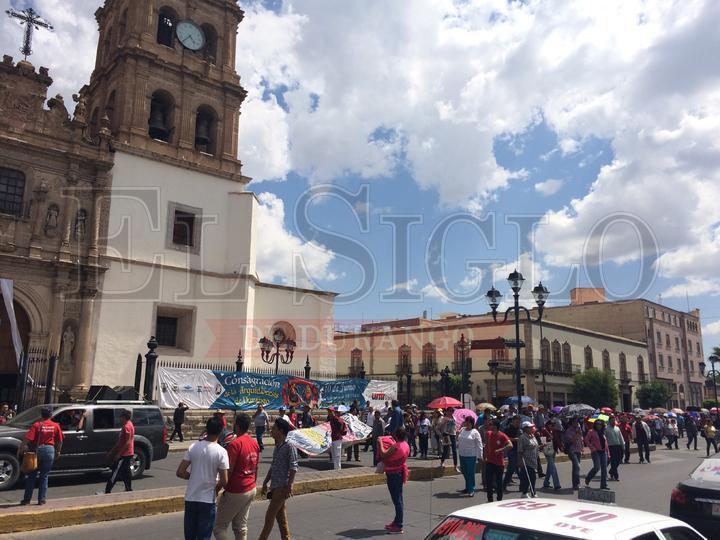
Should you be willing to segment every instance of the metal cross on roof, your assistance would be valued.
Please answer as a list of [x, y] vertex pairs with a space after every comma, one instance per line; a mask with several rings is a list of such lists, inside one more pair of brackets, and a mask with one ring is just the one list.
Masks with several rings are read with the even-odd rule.
[[21, 24], [25, 25], [23, 47], [19, 50], [24, 54], [25, 60], [32, 52], [31, 46], [32, 44], [32, 36], [33, 30], [43, 28], [52, 31], [54, 27], [38, 15], [33, 8], [28, 8], [20, 11], [13, 9], [5, 10], [8, 16], [19, 20]]

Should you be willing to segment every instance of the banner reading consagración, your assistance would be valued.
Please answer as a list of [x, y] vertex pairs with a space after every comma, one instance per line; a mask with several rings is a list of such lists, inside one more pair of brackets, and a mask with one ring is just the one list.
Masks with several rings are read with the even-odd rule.
[[270, 409], [292, 406], [299, 407], [305, 405], [324, 407], [342, 403], [350, 404], [355, 400], [363, 404], [372, 397], [383, 396], [386, 400], [395, 399], [397, 392], [397, 383], [393, 382], [350, 379], [331, 381], [320, 381], [285, 375], [263, 375], [246, 372], [172, 368], [161, 367], [158, 371], [158, 382], [160, 407], [176, 407], [180, 401], [195, 409], [205, 409], [209, 408], [247, 410], [253, 409], [261, 404]]

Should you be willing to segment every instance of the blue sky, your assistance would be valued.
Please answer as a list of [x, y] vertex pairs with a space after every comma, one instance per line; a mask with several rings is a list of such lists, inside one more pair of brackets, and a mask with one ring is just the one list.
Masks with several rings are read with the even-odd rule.
[[[346, 294], [362, 280], [358, 265], [346, 260], [347, 239], [334, 246], [330, 234], [340, 234], [363, 245], [374, 261], [378, 279], [366, 295], [349, 303], [340, 298], [335, 312], [339, 322], [418, 316], [422, 311], [476, 313], [487, 310], [482, 297], [466, 304], [446, 300], [428, 275], [428, 262], [437, 260], [427, 249], [428, 239], [445, 219], [458, 220], [449, 230], [444, 254], [445, 280], [434, 283], [459, 293], [473, 289], [479, 278], [467, 262], [494, 260], [480, 275], [482, 290], [493, 281], [504, 292], [503, 276], [520, 260], [522, 271], [557, 292], [555, 302], [566, 303], [568, 284], [605, 284], [611, 298], [633, 297], [638, 274], [647, 278], [641, 295], [675, 308], [701, 307], [706, 351], [720, 341], [720, 278], [720, 216], [716, 203], [720, 195], [720, 57], [706, 53], [720, 48], [720, 3], [710, 0], [668, 2], [635, 0], [581, 1], [560, 4], [538, 0], [419, 0], [389, 3], [382, 0], [275, 0], [263, 2], [244, 0], [245, 17], [238, 34], [236, 67], [249, 94], [242, 108], [239, 155], [275, 226], [258, 250], [260, 277], [275, 282], [307, 284], [292, 273], [293, 254], [301, 256], [316, 286]], [[51, 91], [69, 97], [88, 79], [94, 63], [97, 28], [92, 14], [101, 1], [47, 0], [37, 4], [56, 26], [55, 33], [37, 33], [34, 62], [49, 66], [56, 83]], [[309, 219], [326, 234], [306, 237], [293, 216], [296, 202], [318, 185], [347, 194], [369, 193], [369, 207], [351, 207], [337, 198], [327, 197], [309, 207]], [[423, 220], [410, 228], [408, 276], [394, 275], [393, 229], [380, 221], [394, 215]], [[15, 23], [4, 19], [0, 48], [17, 56], [19, 30]], [[424, 296], [409, 302], [381, 297], [405, 280], [409, 291]], [[492, 250], [470, 222], [488, 218], [495, 223]], [[518, 229], [505, 220], [538, 220], [534, 236], [518, 238]], [[23, 7], [30, 2], [0, 0], [0, 8]], [[367, 211], [368, 230], [361, 230], [357, 212]], [[596, 247], [602, 263], [588, 257]], [[74, 50], [74, 55], [55, 55], [56, 50]]]

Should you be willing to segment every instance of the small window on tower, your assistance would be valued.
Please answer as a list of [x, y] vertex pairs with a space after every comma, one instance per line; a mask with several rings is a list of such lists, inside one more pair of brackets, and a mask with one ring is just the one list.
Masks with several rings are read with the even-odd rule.
[[174, 48], [174, 32], [177, 18], [172, 10], [165, 8], [160, 9], [158, 18], [157, 41], [159, 44]]
[[193, 241], [195, 222], [195, 215], [191, 213], [175, 210], [173, 230], [173, 243], [180, 246], [193, 246]]
[[178, 318], [176, 317], [162, 316], [158, 316], [156, 320], [156, 338], [159, 346], [176, 347], [177, 340]]
[[216, 138], [217, 116], [212, 108], [206, 106], [202, 106], [197, 109], [195, 132], [195, 147], [198, 151], [214, 155], [216, 151]]
[[202, 52], [205, 59], [212, 64], [217, 64], [217, 34], [213, 26], [206, 24], [200, 26], [205, 36], [205, 45]]

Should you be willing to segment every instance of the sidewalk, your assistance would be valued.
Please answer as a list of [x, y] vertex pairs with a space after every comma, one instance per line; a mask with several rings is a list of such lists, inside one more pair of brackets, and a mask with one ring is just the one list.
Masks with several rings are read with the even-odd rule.
[[[99, 495], [50, 500], [43, 506], [31, 505], [25, 506], [1, 505], [3, 518], [0, 522], [0, 534], [68, 526], [183, 511], [185, 487], [176, 487]], [[294, 488], [295, 495], [371, 486], [385, 483], [385, 475], [375, 473], [374, 467], [364, 466], [339, 470], [303, 471], [297, 473]], [[426, 460], [412, 460], [408, 462], [410, 472], [409, 479], [415, 481], [426, 481], [446, 476], [453, 476], [458, 474], [453, 466], [439, 467], [437, 458]], [[183, 443], [173, 443], [177, 451], [181, 451], [194, 441], [187, 441]], [[557, 455], [556, 462], [568, 461], [567, 455]], [[636, 447], [631, 451], [636, 454]], [[257, 500], [261, 498], [258, 492]]]
[[[177, 441], [169, 442], [169, 452], [185, 452], [189, 448], [192, 443], [197, 442], [196, 438], [191, 439], [186, 437], [183, 442]], [[275, 444], [274, 439], [265, 437], [263, 440], [263, 445], [266, 447], [274, 447]]]

